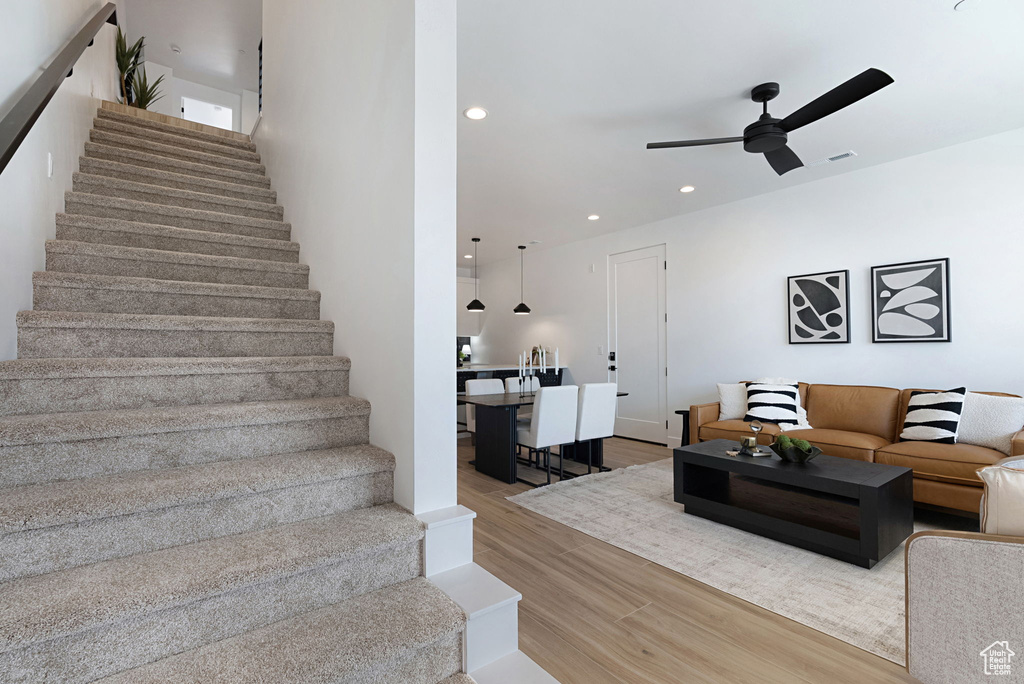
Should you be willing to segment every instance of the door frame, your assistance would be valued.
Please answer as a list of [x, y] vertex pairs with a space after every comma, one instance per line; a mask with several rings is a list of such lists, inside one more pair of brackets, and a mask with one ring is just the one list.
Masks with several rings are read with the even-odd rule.
[[618, 342], [616, 335], [615, 319], [617, 312], [615, 270], [616, 258], [635, 254], [637, 258], [648, 258], [655, 255], [660, 258], [661, 267], [658, 271], [658, 324], [659, 330], [657, 337], [659, 365], [663, 370], [659, 375], [659, 384], [658, 395], [660, 419], [659, 428], [651, 430], [650, 436], [640, 437], [635, 434], [619, 434], [621, 427], [616, 419], [616, 436], [668, 445], [668, 417], [667, 318], [667, 246], [664, 242], [646, 247], [627, 250], [607, 255], [607, 349], [609, 353], [606, 358], [608, 382], [617, 382], [617, 372], [610, 371], [610, 366], [617, 365], [618, 360], [614, 363], [609, 360], [612, 351], [618, 356]]

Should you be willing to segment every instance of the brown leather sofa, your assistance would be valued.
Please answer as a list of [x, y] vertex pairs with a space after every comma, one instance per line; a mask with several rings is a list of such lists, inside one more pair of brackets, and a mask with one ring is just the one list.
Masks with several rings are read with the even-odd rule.
[[[800, 383], [801, 404], [806, 408], [812, 429], [786, 431], [787, 436], [808, 440], [830, 455], [912, 468], [914, 472], [914, 501], [977, 513], [983, 489], [975, 470], [995, 463], [1007, 455], [993, 449], [965, 444], [946, 445], [927, 442], [901, 441], [899, 437], [912, 391], [881, 387], [834, 385], [809, 385]], [[690, 441], [704, 441], [721, 438], [735, 440], [751, 434], [749, 424], [742, 420], [719, 421], [719, 403], [690, 406]], [[778, 426], [767, 424], [759, 437], [759, 443], [770, 444], [780, 433]], [[1024, 455], [1024, 429], [1013, 437], [1012, 455]]]

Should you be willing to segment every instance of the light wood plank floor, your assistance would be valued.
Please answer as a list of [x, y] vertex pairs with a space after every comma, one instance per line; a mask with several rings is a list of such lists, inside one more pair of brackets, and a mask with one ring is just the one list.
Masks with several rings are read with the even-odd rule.
[[[475, 522], [475, 561], [524, 595], [519, 609], [520, 648], [564, 684], [716, 683], [873, 684], [918, 682], [895, 664], [617, 548], [506, 501], [505, 497], [529, 489], [526, 485], [508, 485], [478, 473], [469, 463], [475, 451], [467, 440], [459, 440], [459, 501], [479, 514]], [[667, 448], [612, 438], [605, 445], [606, 465], [615, 468], [663, 459], [671, 455]]]

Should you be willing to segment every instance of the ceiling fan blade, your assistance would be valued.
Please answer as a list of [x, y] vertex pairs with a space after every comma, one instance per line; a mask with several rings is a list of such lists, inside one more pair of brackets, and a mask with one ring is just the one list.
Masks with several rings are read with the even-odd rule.
[[890, 76], [880, 70], [871, 68], [854, 77], [823, 95], [781, 120], [778, 125], [782, 130], [789, 132], [807, 125], [832, 114], [872, 94], [894, 82]]
[[802, 167], [803, 163], [792, 149], [787, 146], [785, 146], [763, 154], [774, 170], [781, 176], [792, 170]]
[[729, 138], [722, 138], [695, 140], [652, 143], [647, 143], [647, 149], [661, 149], [666, 148], [689, 147], [730, 143], [741, 142], [745, 139], [742, 137], [731, 137]]

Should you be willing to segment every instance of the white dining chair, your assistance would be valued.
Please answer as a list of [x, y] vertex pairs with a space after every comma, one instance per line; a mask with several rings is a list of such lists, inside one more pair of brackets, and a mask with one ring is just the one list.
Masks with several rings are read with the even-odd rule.
[[587, 383], [580, 386], [575, 437], [576, 442], [575, 453], [579, 456], [582, 443], [586, 441], [588, 473], [592, 472], [592, 449], [593, 441], [613, 436], [615, 423], [617, 398], [617, 383]]
[[[487, 379], [474, 379], [465, 381], [465, 395], [468, 396], [494, 394], [500, 394], [504, 393], [504, 385], [500, 379], [494, 378]], [[475, 445], [476, 419], [475, 415], [476, 407], [471, 405], [466, 405], [466, 415], [467, 431], [470, 432]]]
[[[528, 427], [524, 426], [518, 429], [517, 443], [528, 448], [531, 454], [543, 455], [547, 471], [547, 484], [551, 484], [551, 447], [574, 442], [579, 389], [575, 385], [543, 387], [536, 392], [532, 418]], [[564, 463], [560, 468], [560, 472], [564, 477]]]

